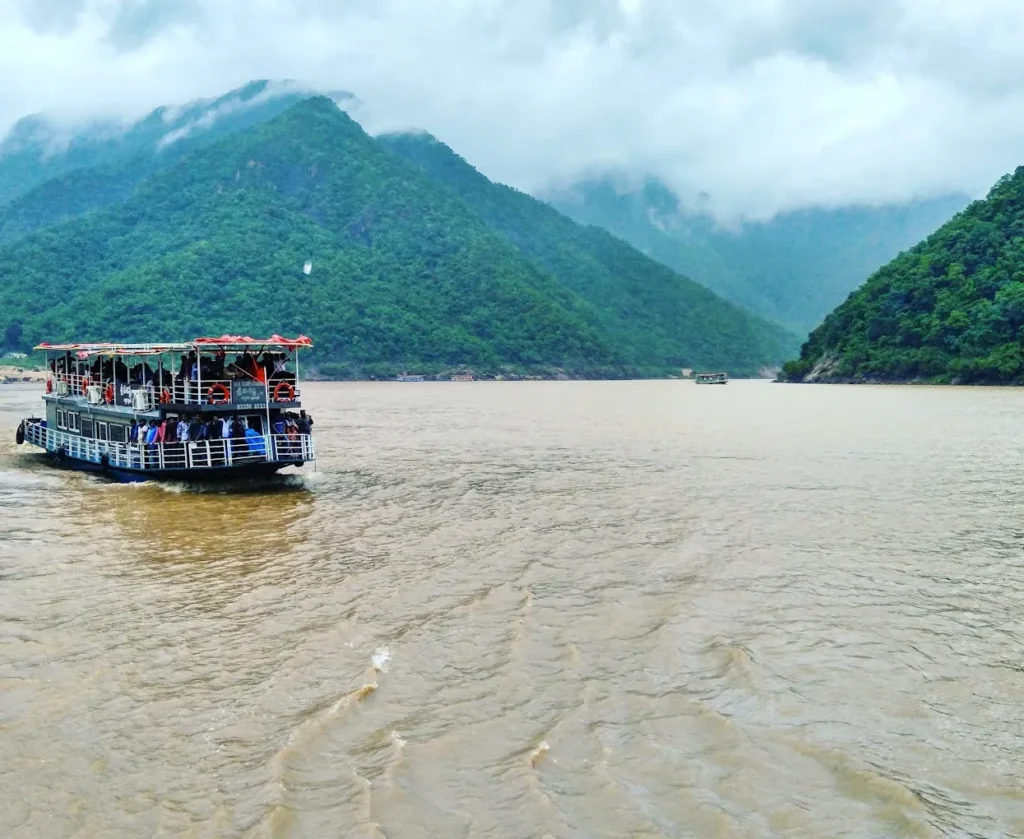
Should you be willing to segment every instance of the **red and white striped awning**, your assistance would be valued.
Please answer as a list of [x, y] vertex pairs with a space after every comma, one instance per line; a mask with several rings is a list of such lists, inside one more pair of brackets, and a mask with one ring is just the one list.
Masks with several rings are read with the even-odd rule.
[[131, 344], [115, 343], [74, 343], [60, 344], [42, 343], [33, 348], [38, 351], [74, 352], [80, 358], [96, 355], [144, 355], [174, 352], [185, 352], [212, 347], [226, 349], [277, 348], [289, 350], [312, 347], [312, 340], [303, 334], [295, 338], [286, 338], [276, 334], [269, 338], [258, 339], [247, 336], [230, 335], [197, 338], [190, 342], [174, 343]]

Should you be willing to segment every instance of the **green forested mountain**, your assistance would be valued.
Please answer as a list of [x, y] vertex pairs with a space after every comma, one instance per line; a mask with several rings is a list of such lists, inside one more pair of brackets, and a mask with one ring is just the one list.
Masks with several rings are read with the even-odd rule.
[[767, 222], [747, 223], [733, 229], [723, 228], [706, 215], [685, 211], [678, 197], [660, 181], [651, 178], [632, 186], [627, 179], [610, 176], [588, 180], [542, 196], [561, 212], [581, 223], [601, 226], [626, 240], [644, 253], [757, 314], [805, 334], [873, 272], [967, 206], [968, 197], [954, 194], [940, 199], [877, 207], [812, 208], [780, 215]]
[[688, 358], [720, 359], [722, 367], [731, 353], [740, 352], [749, 357], [769, 357], [777, 346], [795, 342], [795, 336], [723, 301], [703, 287], [671, 271], [601, 228], [578, 225], [546, 204], [508, 186], [492, 183], [446, 145], [428, 134], [400, 134], [381, 137], [377, 140], [422, 168], [435, 181], [445, 186], [526, 256], [594, 306], [603, 329], [615, 337], [618, 346], [625, 346], [632, 357], [680, 358], [680, 348]]
[[[467, 203], [422, 170], [370, 138], [329, 99], [306, 99], [269, 121], [195, 149], [140, 180], [126, 196], [113, 170], [136, 165], [131, 154], [67, 173], [8, 203], [8, 208], [44, 205], [42, 197], [67, 208], [65, 221], [37, 229], [8, 221], [6, 244], [0, 245], [0, 335], [21, 332], [23, 345], [42, 340], [79, 339], [147, 340], [188, 337], [207, 332], [305, 332], [316, 338], [315, 360], [328, 372], [342, 375], [389, 374], [400, 368], [471, 365], [483, 372], [505, 366], [535, 370], [559, 368], [582, 375], [656, 374], [684, 365], [724, 367], [742, 374], [783, 359], [790, 343], [782, 331], [741, 313], [703, 290], [692, 296], [693, 313], [673, 341], [643, 339], [650, 318], [588, 298], [481, 218]], [[608, 237], [615, 247], [590, 254], [590, 270], [622, 274], [624, 283], [658, 289], [683, 280]], [[93, 205], [76, 198], [88, 182], [111, 189], [109, 201]], [[636, 298], [657, 306], [656, 294]]]
[[[181, 107], [161, 107], [128, 128], [98, 122], [78, 129], [65, 139], [60, 130], [36, 116], [22, 119], [0, 145], [0, 243], [70, 218], [124, 201], [147, 176], [170, 166], [195, 149], [267, 121], [309, 97], [285, 82], [255, 81], [211, 101], [194, 102]], [[352, 101], [351, 95], [340, 91], [331, 98]]]
[[[173, 162], [199, 146], [267, 121], [309, 96], [290, 82], [252, 81], [214, 100], [193, 102], [183, 106], [158, 108], [130, 126], [110, 121], [91, 123], [74, 129], [64, 128], [39, 115], [22, 118], [0, 143], [0, 205], [6, 204], [41, 184], [59, 177], [67, 190], [73, 189], [80, 193], [68, 200], [83, 207], [89, 202], [89, 193], [99, 175], [106, 175], [104, 188], [90, 207], [104, 206], [116, 183], [116, 198], [122, 197], [144, 176]], [[79, 184], [64, 179], [67, 174], [100, 167], [89, 179]], [[351, 94], [340, 92], [331, 95], [338, 99], [352, 99]]]
[[812, 332], [798, 360], [787, 364], [783, 374], [791, 381], [885, 381], [926, 380], [971, 383], [1024, 383], [1024, 167], [998, 181], [985, 200], [975, 202], [923, 241], [876, 272]]

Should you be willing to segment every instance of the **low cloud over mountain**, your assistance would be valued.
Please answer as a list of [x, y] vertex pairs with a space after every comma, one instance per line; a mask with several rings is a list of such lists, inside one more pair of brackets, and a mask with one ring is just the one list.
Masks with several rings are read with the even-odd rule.
[[321, 90], [352, 90], [362, 101], [356, 117], [372, 131], [427, 128], [476, 161], [487, 175], [529, 190], [612, 168], [658, 176], [687, 202], [707, 194], [706, 207], [720, 217], [762, 217], [804, 206], [899, 201], [957, 191], [976, 195], [1021, 161], [1024, 136], [1024, 5], [1006, 0], [831, 0], [449, 0], [421, 3], [404, 0], [219, 0], [0, 0], [0, 134], [24, 114], [42, 111], [67, 121], [99, 116], [138, 117], [158, 104], [214, 95], [253, 78], [291, 78]]

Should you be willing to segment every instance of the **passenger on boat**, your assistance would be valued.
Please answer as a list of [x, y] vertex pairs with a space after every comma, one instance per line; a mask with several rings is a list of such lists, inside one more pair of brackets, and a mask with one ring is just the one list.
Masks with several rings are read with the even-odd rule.
[[244, 434], [245, 440], [249, 453], [261, 456], [265, 456], [266, 450], [264, 439], [253, 427], [246, 427]]
[[230, 426], [230, 433], [232, 453], [233, 457], [243, 456], [248, 453], [248, 447], [245, 439], [246, 433], [246, 426], [243, 419], [239, 418], [237, 414], [231, 419]]
[[[144, 466], [150, 466], [158, 463], [156, 448], [159, 428], [155, 420], [150, 420], [145, 433], [145, 441], [146, 449]], [[139, 433], [141, 439], [142, 433], [141, 428]]]
[[140, 363], [129, 369], [129, 379], [132, 383], [139, 384], [146, 384], [153, 381], [154, 375], [152, 370], [147, 363]]
[[237, 356], [232, 364], [230, 365], [228, 370], [230, 378], [242, 380], [261, 380], [262, 370], [252, 355], [247, 350], [243, 355]]
[[207, 421], [203, 420], [200, 416], [196, 415], [191, 418], [190, 423], [189, 439], [194, 442], [200, 442], [209, 439], [208, 429], [209, 425]]
[[275, 367], [274, 353], [265, 352], [258, 358], [258, 363], [260, 367], [264, 372], [265, 378], [269, 381], [273, 375]]
[[196, 359], [196, 355], [193, 350], [187, 354], [182, 353], [180, 366], [177, 376], [178, 379], [183, 381], [189, 379], [191, 376], [192, 367]]

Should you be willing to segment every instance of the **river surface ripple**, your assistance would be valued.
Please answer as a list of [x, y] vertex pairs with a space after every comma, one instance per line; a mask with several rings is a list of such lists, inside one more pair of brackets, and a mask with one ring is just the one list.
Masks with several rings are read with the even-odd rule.
[[38, 385], [0, 388], [0, 835], [6, 837], [511, 837], [1024, 836], [1024, 507], [1022, 390], [795, 386], [736, 381], [723, 388], [674, 383], [309, 384], [305, 402], [315, 415], [320, 461], [273, 492], [228, 493], [155, 485], [123, 486], [53, 469], [12, 440], [17, 420], [40, 406]]

